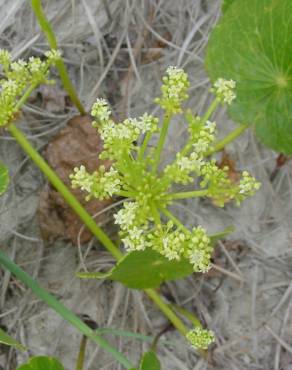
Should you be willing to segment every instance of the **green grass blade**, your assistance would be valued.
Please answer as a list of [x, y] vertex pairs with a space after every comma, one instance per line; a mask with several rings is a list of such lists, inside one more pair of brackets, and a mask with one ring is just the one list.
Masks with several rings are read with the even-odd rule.
[[33, 279], [23, 270], [7, 257], [4, 253], [0, 251], [0, 263], [20, 280], [28, 287], [33, 291], [33, 293], [43, 301], [63, 318], [67, 321], [73, 326], [81, 333], [90, 339], [95, 342], [102, 348], [109, 353], [121, 364], [127, 369], [133, 368], [133, 366], [126, 357], [125, 357], [113, 347], [103, 338], [95, 334], [93, 330], [90, 328], [78, 317], [70, 310], [61, 303], [52, 295], [45, 290]]
[[22, 344], [18, 343], [15, 339], [11, 337], [7, 334], [0, 328], [0, 343], [2, 343], [6, 345], [14, 347], [22, 351], [25, 351], [26, 349]]

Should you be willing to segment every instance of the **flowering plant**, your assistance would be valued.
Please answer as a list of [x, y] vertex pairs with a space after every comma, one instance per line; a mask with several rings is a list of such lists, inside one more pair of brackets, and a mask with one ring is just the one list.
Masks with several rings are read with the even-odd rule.
[[[175, 269], [175, 265], [171, 265], [172, 261], [188, 261], [194, 272], [206, 272], [210, 269], [213, 244], [205, 229], [199, 225], [188, 230], [169, 208], [175, 200], [203, 196], [211, 198], [216, 205], [222, 207], [232, 199], [238, 205], [248, 196], [252, 196], [261, 185], [246, 170], [237, 183], [228, 177], [228, 167], [219, 168], [215, 160], [209, 159], [209, 154], [213, 152], [216, 130], [216, 123], [209, 120], [220, 103], [231, 104], [235, 97], [235, 82], [231, 80], [217, 79], [211, 91], [216, 97], [203, 117], [196, 116], [189, 110], [183, 111], [182, 103], [188, 99], [189, 80], [187, 74], [181, 69], [169, 66], [161, 88], [161, 96], [154, 100], [164, 111], [164, 117], [160, 128], [159, 119], [146, 113], [138, 118], [129, 118], [117, 124], [112, 119], [108, 103], [103, 99], [98, 99], [92, 108], [93, 124], [97, 129], [103, 141], [103, 150], [100, 155], [100, 159], [109, 160], [111, 164], [108, 169], [103, 165], [93, 173], [89, 173], [84, 166], [75, 169], [71, 175], [72, 187], [84, 190], [88, 200], [92, 198], [103, 199], [119, 196], [124, 198], [123, 207], [114, 215], [115, 223], [119, 225], [122, 244], [129, 255], [145, 252], [139, 261], [143, 261], [146, 279], [154, 273], [152, 267], [145, 268], [150, 250], [157, 252], [170, 262], [169, 267]], [[174, 160], [163, 168], [159, 166], [162, 153], [171, 119], [175, 114], [183, 114], [188, 123], [188, 139], [183, 147], [176, 154]], [[210, 331], [198, 326], [186, 334], [187, 340], [195, 347], [205, 349], [214, 339], [214, 334]], [[134, 261], [127, 257], [118, 263], [119, 274], [129, 275]], [[174, 184], [191, 185], [195, 190], [181, 192], [173, 192]], [[152, 137], [158, 133], [158, 141], [154, 147], [149, 146]], [[163, 275], [162, 262], [157, 259], [155, 263], [162, 266], [159, 274]], [[89, 274], [81, 277], [97, 277]], [[111, 277], [115, 279], [114, 270]], [[123, 283], [123, 279], [115, 278]], [[140, 269], [135, 264], [134, 269]], [[149, 287], [153, 286], [149, 281]]]
[[[187, 92], [189, 85], [188, 76], [183, 70], [175, 67], [169, 67], [161, 88], [162, 95], [155, 100], [165, 112], [161, 129], [158, 125], [159, 119], [147, 113], [138, 118], [129, 118], [119, 124], [113, 122], [108, 104], [104, 99], [98, 99], [92, 108], [93, 124], [97, 129], [105, 145], [99, 158], [111, 160], [111, 165], [108, 170], [104, 165], [92, 173], [88, 173], [85, 167], [75, 168], [71, 178], [73, 188], [78, 187], [87, 192], [86, 199], [96, 198], [101, 199], [109, 198], [115, 195], [126, 198], [123, 207], [114, 215], [115, 223], [119, 225], [123, 244], [127, 252], [144, 250], [151, 248], [170, 260], [188, 259], [196, 272], [205, 272], [209, 270], [211, 256], [213, 248], [206, 230], [200, 226], [188, 229], [175, 217], [169, 209], [174, 200], [202, 196], [211, 198], [220, 207], [232, 199], [239, 205], [247, 196], [253, 195], [260, 185], [247, 171], [243, 172], [239, 183], [234, 183], [228, 176], [228, 167], [219, 168], [214, 160], [208, 160], [208, 154], [212, 151], [217, 125], [209, 120], [219, 103], [231, 104], [235, 97], [235, 82], [218, 79], [211, 90], [216, 96], [205, 116], [200, 117], [187, 110], [184, 115], [188, 123], [189, 137], [183, 148], [177, 153], [172, 163], [167, 165], [162, 169], [158, 168], [162, 151], [170, 122], [174, 115], [183, 113], [182, 103], [188, 98]], [[172, 192], [173, 184], [193, 185], [198, 182], [199, 189], [185, 192]], [[155, 133], [160, 136], [155, 148], [148, 148], [150, 140]]]
[[56, 50], [51, 50], [45, 53], [46, 59], [42, 60], [37, 57], [32, 57], [27, 61], [20, 59], [13, 62], [10, 53], [6, 50], [0, 50], [0, 65], [2, 65], [2, 73], [5, 77], [0, 80], [0, 127], [8, 124], [13, 117], [19, 110], [23, 103], [34, 89], [41, 83], [48, 83], [52, 82], [48, 78], [50, 66], [55, 64], [60, 58], [60, 52]]

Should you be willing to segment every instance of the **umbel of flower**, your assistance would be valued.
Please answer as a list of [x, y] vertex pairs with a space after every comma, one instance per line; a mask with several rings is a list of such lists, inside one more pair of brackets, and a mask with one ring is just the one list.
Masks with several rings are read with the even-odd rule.
[[[103, 141], [103, 150], [100, 154], [100, 159], [110, 159], [111, 167], [107, 170], [103, 165], [93, 173], [88, 173], [85, 167], [76, 168], [71, 176], [72, 186], [84, 190], [87, 194], [87, 199], [94, 198], [103, 199], [117, 196], [125, 198], [124, 205], [114, 216], [115, 223], [119, 225], [122, 243], [128, 252], [150, 248], [158, 252], [170, 260], [188, 260], [195, 272], [205, 272], [209, 270], [213, 246], [205, 229], [199, 225], [188, 230], [171, 212], [169, 208], [174, 200], [199, 196], [210, 197], [219, 207], [233, 199], [238, 205], [248, 196], [253, 195], [260, 185], [250, 174], [244, 171], [241, 179], [236, 183], [232, 182], [228, 175], [228, 168], [219, 168], [214, 160], [209, 160], [207, 154], [212, 149], [216, 133], [216, 123], [209, 120], [213, 111], [203, 117], [195, 116], [190, 110], [184, 114], [188, 123], [188, 138], [183, 148], [177, 153], [172, 162], [164, 168], [158, 166], [169, 122], [172, 116], [183, 112], [183, 103], [188, 97], [187, 91], [189, 86], [188, 76], [181, 68], [169, 67], [164, 78], [160, 96], [155, 100], [166, 113], [161, 128], [157, 117], [145, 114], [138, 118], [128, 118], [122, 122], [115, 123], [111, 118], [111, 113], [108, 103], [103, 99], [98, 99], [92, 108], [93, 124], [97, 129]], [[215, 84], [213, 89], [216, 99], [229, 104], [235, 97], [235, 82], [220, 79]], [[172, 189], [175, 183], [184, 185], [199, 184], [198, 188], [191, 191], [175, 193]], [[207, 337], [196, 331], [192, 335], [192, 341], [203, 345], [209, 341]], [[158, 134], [158, 143], [156, 148], [149, 150], [149, 139]]]
[[196, 328], [188, 332], [186, 335], [187, 340], [189, 341], [192, 346], [196, 348], [207, 349], [208, 347], [215, 339], [214, 333], [212, 331], [198, 327], [196, 327]]
[[10, 53], [5, 50], [0, 50], [0, 64], [2, 67], [2, 73], [3, 77], [0, 81], [0, 126], [7, 125], [19, 108], [17, 103], [29, 88], [33, 88], [42, 83], [47, 83], [52, 82], [48, 80], [49, 67], [55, 64], [60, 57], [60, 52], [56, 50], [52, 50], [45, 53], [46, 59], [42, 60], [36, 57], [31, 57], [28, 61], [20, 60], [13, 62]]

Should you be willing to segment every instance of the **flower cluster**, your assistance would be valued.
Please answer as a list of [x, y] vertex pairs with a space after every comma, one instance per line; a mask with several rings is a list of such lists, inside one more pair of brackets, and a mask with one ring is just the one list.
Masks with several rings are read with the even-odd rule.
[[74, 173], [70, 175], [71, 183], [73, 188], [79, 188], [82, 190], [87, 192], [86, 200], [90, 200], [91, 198], [106, 199], [110, 198], [114, 194], [118, 193], [121, 187], [121, 181], [119, 177], [119, 173], [112, 167], [108, 170], [106, 170], [105, 166], [100, 166], [99, 170], [90, 174], [86, 170], [85, 166], [82, 166], [74, 168]]
[[120, 225], [122, 241], [127, 251], [142, 250], [150, 248], [158, 252], [169, 260], [177, 260], [186, 259], [192, 264], [194, 272], [207, 272], [210, 267], [210, 260], [213, 249], [210, 238], [207, 235], [205, 230], [200, 226], [194, 228], [190, 231], [176, 228], [172, 221], [168, 221], [166, 225], [160, 224], [154, 229], [150, 223], [151, 219], [139, 219], [140, 208], [138, 203], [132, 202], [126, 202], [124, 208], [114, 215], [115, 223]]
[[[111, 118], [111, 112], [105, 99], [98, 99], [93, 106], [91, 114], [94, 118], [93, 126], [96, 127], [103, 141], [103, 150], [100, 154], [100, 159], [108, 159], [112, 162], [109, 171], [103, 166], [91, 174], [87, 172], [84, 166], [75, 169], [71, 176], [72, 186], [80, 188], [88, 193], [87, 200], [92, 197], [102, 199], [115, 195], [130, 198], [114, 216], [115, 222], [120, 228], [121, 239], [125, 248], [129, 252], [150, 248], [158, 252], [169, 260], [188, 260], [195, 272], [207, 272], [210, 268], [210, 263], [213, 247], [210, 237], [200, 225], [188, 230], [168, 209], [174, 199], [196, 196], [197, 192], [211, 198], [216, 205], [221, 206], [233, 199], [238, 204], [248, 196], [252, 195], [259, 187], [259, 183], [245, 171], [241, 179], [236, 183], [229, 178], [228, 168], [219, 168], [215, 160], [209, 160], [208, 155], [215, 141], [216, 123], [209, 120], [210, 112], [202, 118], [187, 110], [186, 117], [189, 124], [189, 136], [185, 145], [176, 155], [175, 159], [161, 171], [157, 173], [158, 163], [154, 163], [157, 157], [147, 146], [152, 135], [160, 132], [160, 141], [164, 134], [158, 129], [158, 118], [147, 114], [137, 118], [129, 118], [116, 124]], [[187, 97], [189, 83], [187, 75], [182, 69], [171, 67], [167, 71], [167, 76], [163, 78], [162, 96], [156, 100], [164, 110], [167, 118], [182, 111], [181, 104]], [[234, 85], [231, 81], [219, 80], [214, 87], [215, 95], [224, 101], [231, 101]], [[172, 193], [173, 183], [186, 184], [199, 184], [201, 189], [183, 193]], [[196, 331], [192, 337], [200, 337]]]
[[167, 75], [162, 78], [164, 83], [161, 88], [162, 96], [155, 100], [161, 107], [171, 114], [176, 113], [182, 112], [181, 103], [188, 98], [187, 91], [189, 87], [189, 82], [187, 74], [182, 69], [175, 67], [170, 66], [166, 71]]
[[202, 168], [205, 162], [205, 154], [210, 150], [215, 138], [216, 126], [215, 122], [206, 121], [205, 124], [200, 117], [193, 117], [189, 111], [188, 117], [189, 119], [189, 139], [184, 148], [184, 149], [176, 154], [176, 160], [171, 164], [166, 166], [164, 173], [171, 181], [185, 185], [189, 183], [193, 182], [193, 174], [200, 177]]
[[137, 119], [135, 118], [129, 118], [120, 123], [115, 123], [110, 118], [111, 112], [107, 103], [104, 99], [97, 99], [96, 103], [93, 105], [91, 114], [95, 119], [93, 126], [97, 128], [101, 138], [102, 138], [104, 149], [100, 159], [106, 159], [117, 160], [126, 153], [129, 155], [132, 150], [134, 150], [135, 145], [134, 144], [142, 134], [157, 132], [158, 118], [155, 117], [146, 113]]
[[39, 84], [44, 83], [48, 83], [48, 77], [49, 67], [55, 64], [60, 57], [60, 53], [56, 50], [51, 50], [46, 53], [47, 60], [41, 60], [40, 58], [32, 57], [27, 61], [21, 60], [12, 62], [11, 56], [9, 52], [5, 50], [0, 50], [0, 63], [2, 66], [2, 73], [5, 77], [0, 82], [0, 126], [6, 125], [11, 120], [18, 109], [17, 102], [29, 87], [35, 87]]
[[188, 332], [186, 335], [187, 340], [189, 341], [191, 345], [198, 349], [207, 349], [209, 345], [215, 341], [215, 337], [213, 332], [209, 330], [198, 327], [196, 327], [196, 328]]
[[235, 200], [236, 204], [239, 205], [245, 199], [249, 196], [254, 195], [256, 191], [260, 188], [260, 183], [257, 181], [246, 171], [242, 172], [242, 177], [238, 183], [234, 183], [231, 179], [228, 174], [228, 167], [220, 168], [217, 165], [215, 160], [211, 160], [203, 165], [201, 171], [202, 180], [200, 184], [201, 187], [207, 187], [207, 191], [206, 195], [213, 199], [214, 203], [219, 206], [222, 207], [231, 200]]
[[232, 102], [236, 97], [234, 90], [236, 86], [236, 85], [235, 81], [231, 80], [226, 80], [222, 78], [219, 78], [214, 84], [214, 86], [211, 91], [214, 92], [218, 99], [223, 103], [230, 105]]

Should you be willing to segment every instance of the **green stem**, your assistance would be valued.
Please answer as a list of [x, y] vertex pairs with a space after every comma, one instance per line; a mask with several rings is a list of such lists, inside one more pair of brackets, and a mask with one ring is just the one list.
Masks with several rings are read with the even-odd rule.
[[63, 197], [69, 206], [78, 214], [80, 218], [88, 228], [97, 238], [105, 247], [116, 259], [120, 259], [123, 255], [115, 245], [103, 231], [95, 222], [91, 216], [83, 207], [69, 190], [66, 186], [62, 181], [33, 147], [20, 130], [13, 124], [7, 127], [9, 131], [24, 150], [31, 158], [37, 165], [43, 173], [44, 173], [51, 183], [58, 191]]
[[202, 197], [207, 195], [208, 193], [208, 189], [204, 189], [206, 190], [200, 190], [185, 192], [173, 193], [167, 194], [167, 199], [172, 199], [170, 200], [177, 199], [181, 199], [198, 197]]
[[202, 327], [202, 325], [198, 318], [197, 319], [196, 315], [190, 312], [184, 308], [178, 305], [170, 303], [169, 305], [171, 308], [179, 313], [189, 320], [193, 325], [195, 327], [203, 328]]
[[161, 211], [164, 215], [170, 219], [178, 228], [184, 230], [188, 235], [190, 232], [180, 221], [180, 220], [175, 217], [168, 209], [164, 208], [162, 208]]
[[133, 366], [127, 358], [126, 358], [114, 348], [103, 338], [95, 334], [93, 330], [89, 327], [78, 317], [74, 313], [61, 303], [52, 295], [45, 290], [33, 279], [23, 270], [7, 257], [4, 253], [0, 251], [0, 263], [13, 274], [29, 288], [31, 289], [33, 293], [43, 301], [63, 318], [67, 321], [87, 337], [95, 342], [102, 348], [108, 352], [120, 363], [127, 369], [133, 368]]
[[169, 125], [171, 118], [172, 117], [168, 114], [165, 114], [164, 120], [163, 121], [159, 139], [157, 146], [154, 153], [154, 160], [153, 164], [152, 173], [155, 173], [159, 164], [161, 154], [164, 144], [166, 138]]
[[[44, 33], [51, 48], [52, 49], [58, 49], [58, 45], [53, 29], [46, 16], [44, 12], [41, 4], [41, 0], [31, 0], [31, 6], [33, 10], [41, 28]], [[62, 59], [61, 59], [56, 62], [56, 68], [57, 68], [64, 87], [72, 101], [79, 111], [81, 115], [85, 115], [86, 113], [85, 109], [80, 101], [73, 85], [70, 79], [68, 72], [64, 63]]]
[[209, 156], [214, 153], [224, 149], [226, 145], [227, 145], [233, 141], [243, 133], [243, 132], [250, 126], [241, 124], [240, 126], [231, 132], [223, 139], [215, 144], [214, 148], [207, 152], [205, 156]]
[[211, 116], [217, 108], [220, 103], [220, 100], [217, 98], [215, 98], [212, 102], [207, 111], [203, 117], [201, 122], [204, 124], [208, 121]]
[[[205, 125], [206, 123], [212, 115], [217, 108], [220, 103], [220, 100], [217, 98], [215, 98], [212, 102], [204, 116], [203, 116], [201, 120], [201, 124]], [[188, 142], [180, 152], [182, 156], [187, 155], [192, 148], [192, 144], [191, 146]], [[191, 110], [188, 110], [186, 113], [185, 117], [189, 124], [191, 125], [194, 118], [193, 114], [192, 114]]]
[[157, 226], [161, 225], [160, 216], [159, 211], [158, 211], [156, 206], [155, 204], [151, 202], [150, 205], [151, 210], [152, 214], [152, 216], [154, 219], [154, 221]]
[[151, 289], [146, 289], [145, 291], [147, 294], [156, 304], [165, 315], [172, 323], [180, 333], [184, 336], [187, 334], [188, 330], [181, 320], [178, 317], [168, 305], [164, 302], [160, 296], [155, 290]]
[[152, 133], [150, 132], [148, 132], [145, 137], [142, 144], [139, 149], [137, 160], [138, 161], [142, 161], [144, 155], [147, 148], [149, 142], [152, 136]]
[[[123, 255], [113, 242], [109, 238], [100, 227], [97, 226], [94, 220], [86, 210], [82, 206], [61, 180], [32, 146], [23, 134], [15, 125], [11, 124], [8, 129], [27, 154], [28, 154], [53, 185], [63, 197], [69, 206], [73, 209], [88, 228], [97, 238], [110, 253], [114, 256], [116, 260], [120, 260], [123, 256]], [[177, 329], [182, 333], [187, 331], [183, 324], [162, 300], [154, 290], [148, 289], [145, 291], [148, 295], [155, 303], [159, 301], [159, 307]]]
[[15, 106], [14, 111], [17, 112], [19, 111], [31, 94], [36, 87], [35, 83], [34, 85], [33, 83], [25, 92], [21, 98], [20, 98]]
[[76, 365], [76, 369], [74, 370], [83, 370], [85, 355], [87, 340], [87, 339], [84, 335], [81, 340], [78, 357], [77, 360]]

